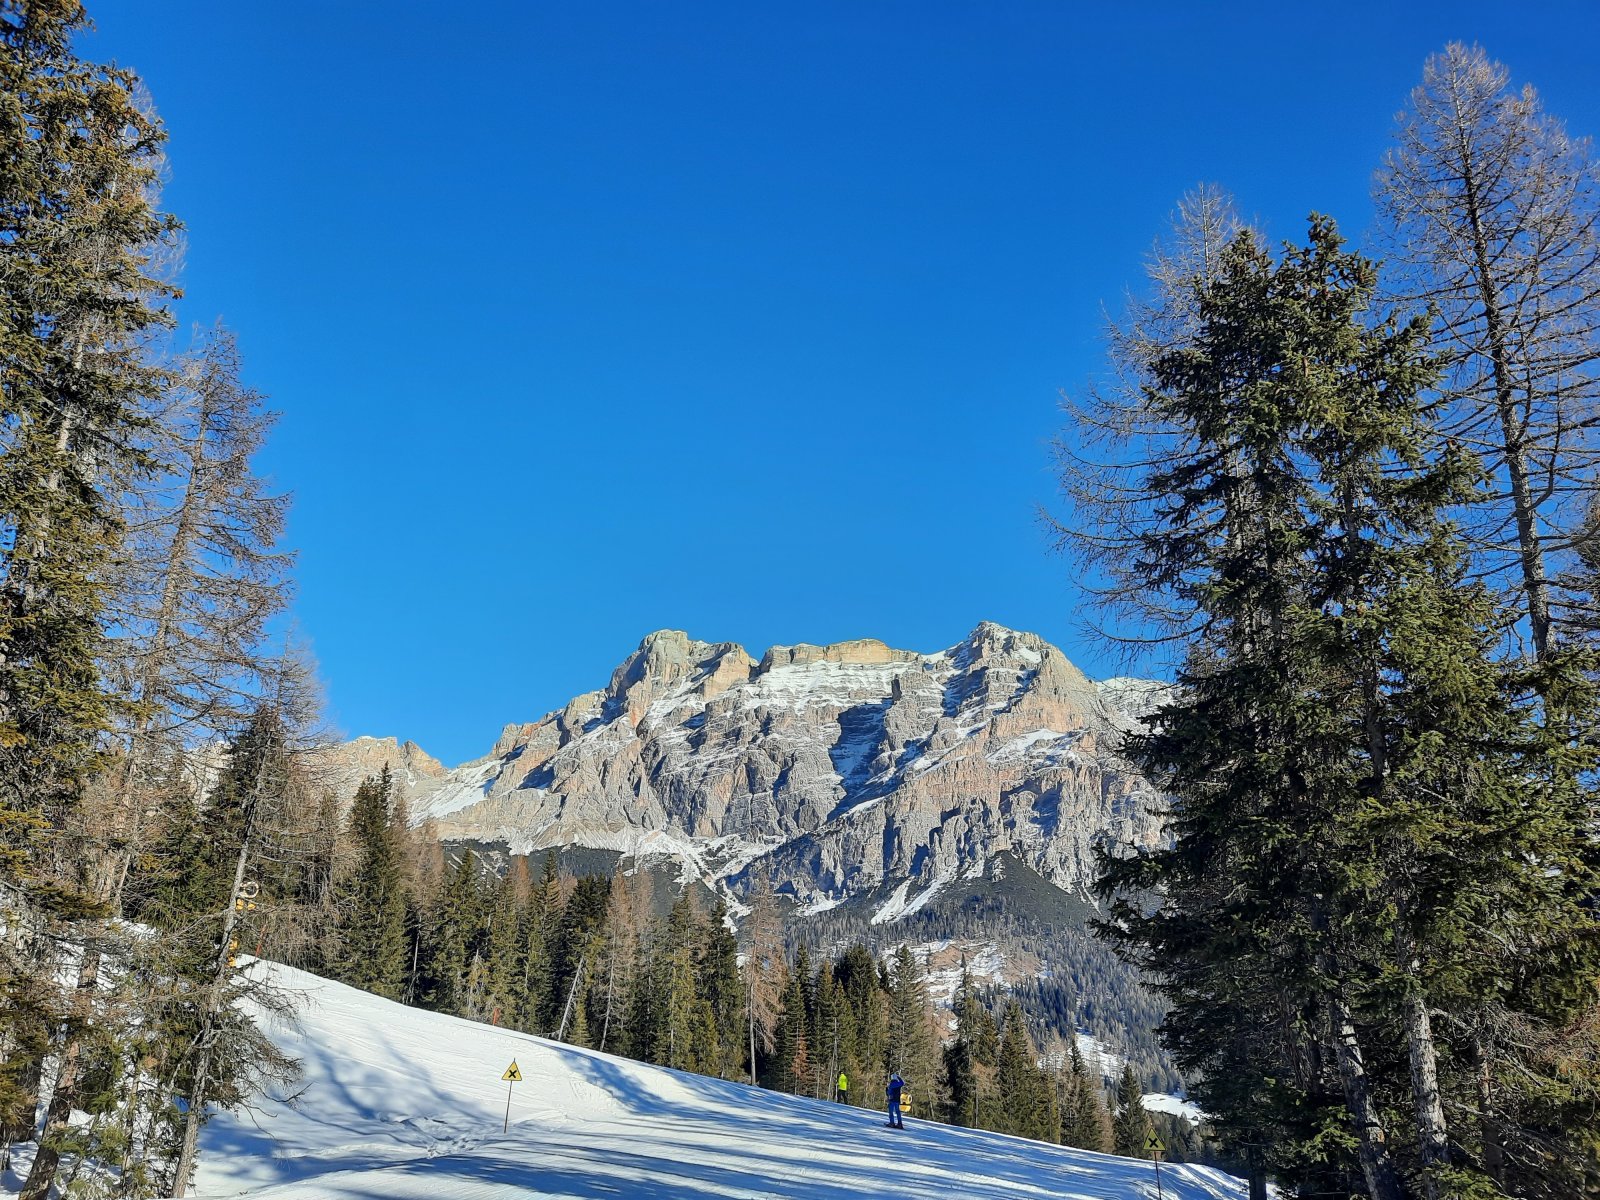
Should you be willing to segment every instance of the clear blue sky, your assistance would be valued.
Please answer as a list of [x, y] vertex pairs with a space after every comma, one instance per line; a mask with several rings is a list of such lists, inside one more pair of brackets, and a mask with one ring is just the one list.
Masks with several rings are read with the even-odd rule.
[[646, 632], [667, 626], [749, 647], [870, 636], [920, 651], [950, 646], [984, 618], [1041, 633], [1098, 677], [1120, 664], [1083, 631], [1067, 562], [1052, 555], [1034, 512], [1055, 494], [1049, 453], [1059, 389], [1077, 389], [1098, 365], [1101, 304], [1115, 303], [1179, 195], [1201, 179], [1222, 183], [1278, 237], [1299, 236], [1309, 210], [1327, 211], [1358, 237], [1369, 219], [1369, 178], [1425, 57], [1451, 39], [1480, 40], [1579, 134], [1600, 133], [1600, 7], [1593, 3], [1105, 4], [1053, 2], [561, 3], [89, 1], [98, 29], [84, 49], [140, 71], [171, 133], [168, 205], [187, 226], [184, 321], [226, 320], [239, 334], [249, 378], [284, 414], [262, 465], [295, 499], [289, 541], [300, 553], [296, 618], [320, 660], [334, 719], [344, 731], [410, 737], [451, 764], [485, 753], [503, 722], [533, 719], [596, 686]]

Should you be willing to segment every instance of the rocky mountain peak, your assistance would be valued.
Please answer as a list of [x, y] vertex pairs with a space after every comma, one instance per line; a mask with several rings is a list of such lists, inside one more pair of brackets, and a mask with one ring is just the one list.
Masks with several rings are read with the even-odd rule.
[[741, 646], [731, 642], [707, 643], [691, 639], [683, 631], [661, 630], [646, 636], [635, 651], [616, 668], [603, 695], [602, 712], [609, 719], [625, 714], [635, 728], [653, 703], [688, 682], [699, 696], [710, 696], [749, 679], [756, 664]]
[[391, 773], [395, 786], [408, 794], [429, 784], [446, 779], [451, 773], [444, 765], [412, 741], [401, 742], [394, 737], [362, 736], [331, 750], [321, 752], [318, 765], [323, 787], [347, 802], [365, 778], [381, 774], [386, 767]]
[[1161, 835], [1152, 791], [1114, 752], [1128, 726], [1127, 685], [1107, 697], [1056, 648], [1036, 635], [985, 622], [950, 649], [928, 654], [896, 649], [876, 639], [771, 647], [758, 662], [735, 642], [704, 643], [672, 629], [652, 633], [615, 669], [606, 687], [578, 696], [541, 720], [507, 725], [490, 755], [437, 778], [420, 779], [409, 795], [414, 820], [432, 819], [445, 838], [501, 843], [518, 853], [569, 845], [675, 857], [687, 874], [738, 897], [756, 858], [802, 905], [825, 908], [850, 896], [898, 887], [900, 912], [956, 879], [978, 878], [997, 854], [1014, 853], [1056, 885], [1081, 893], [1092, 874], [1092, 847], [1105, 838], [1146, 844]]
[[786, 666], [802, 666], [821, 662], [870, 665], [917, 661], [924, 657], [913, 652], [892, 649], [878, 639], [855, 639], [823, 646], [802, 643], [792, 646], [774, 646], [768, 649], [758, 668], [762, 673]]

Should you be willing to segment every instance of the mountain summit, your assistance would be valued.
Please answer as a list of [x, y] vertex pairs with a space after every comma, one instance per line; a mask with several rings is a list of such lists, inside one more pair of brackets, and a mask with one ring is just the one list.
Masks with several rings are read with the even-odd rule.
[[[935, 654], [898, 650], [870, 638], [827, 645], [774, 646], [757, 661], [738, 644], [701, 642], [672, 629], [652, 633], [613, 671], [606, 687], [576, 697], [539, 721], [505, 726], [489, 755], [447, 772], [399, 771], [415, 821], [432, 820], [443, 840], [499, 844], [516, 854], [572, 846], [678, 860], [688, 878], [737, 897], [756, 863], [795, 901], [813, 913], [860, 895], [879, 894], [878, 921], [913, 911], [955, 880], [981, 878], [1002, 855], [1014, 856], [1061, 889], [1086, 897], [1096, 842], [1150, 844], [1161, 835], [1156, 793], [1114, 755], [1116, 741], [1160, 696], [1160, 686], [1125, 679], [1097, 686], [1043, 638], [985, 622], [957, 645]], [[386, 743], [367, 744], [363, 765]]]

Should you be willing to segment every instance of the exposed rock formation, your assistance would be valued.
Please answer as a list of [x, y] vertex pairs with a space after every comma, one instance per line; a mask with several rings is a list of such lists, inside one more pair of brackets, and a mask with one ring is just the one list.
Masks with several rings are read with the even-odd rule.
[[319, 784], [347, 804], [364, 778], [379, 775], [387, 767], [398, 790], [409, 795], [427, 782], [444, 780], [451, 772], [412, 741], [401, 743], [392, 737], [361, 736], [352, 741], [317, 753], [315, 767]]
[[816, 910], [879, 887], [896, 889], [882, 919], [919, 906], [944, 882], [980, 875], [994, 855], [1010, 851], [1062, 888], [1082, 894], [1092, 874], [1092, 845], [1103, 840], [1149, 844], [1161, 835], [1152, 789], [1114, 759], [1116, 738], [1159, 698], [1159, 687], [1128, 680], [1098, 687], [1042, 638], [985, 623], [953, 649], [932, 655], [895, 650], [876, 640], [770, 648], [758, 663], [737, 644], [697, 642], [674, 630], [653, 633], [616, 669], [607, 688], [580, 696], [538, 722], [506, 725], [489, 756], [445, 773], [413, 746], [372, 739], [371, 762], [388, 761], [409, 796], [413, 820], [434, 819], [441, 837], [505, 843], [516, 853], [565, 844], [676, 856], [706, 882], [739, 885], [750, 862], [762, 858], [780, 888]]

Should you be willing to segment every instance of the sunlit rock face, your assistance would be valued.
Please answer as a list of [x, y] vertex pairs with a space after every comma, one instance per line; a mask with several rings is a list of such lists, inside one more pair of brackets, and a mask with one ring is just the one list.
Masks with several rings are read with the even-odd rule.
[[1096, 685], [1042, 638], [985, 623], [949, 650], [930, 654], [893, 649], [876, 640], [772, 647], [758, 661], [736, 644], [699, 642], [676, 630], [653, 633], [613, 672], [609, 683], [536, 722], [505, 726], [489, 755], [447, 772], [418, 769], [415, 751], [401, 780], [414, 822], [432, 821], [442, 839], [502, 843], [515, 853], [572, 845], [677, 857], [688, 875], [737, 894], [756, 861], [801, 905], [818, 910], [874, 888], [894, 887], [905, 910], [957, 878], [978, 878], [997, 854], [1012, 853], [1058, 886], [1083, 896], [1092, 872], [1092, 848], [1101, 841], [1149, 845], [1160, 837], [1159, 798], [1115, 753], [1119, 739], [1163, 694], [1160, 686], [1127, 679]]

